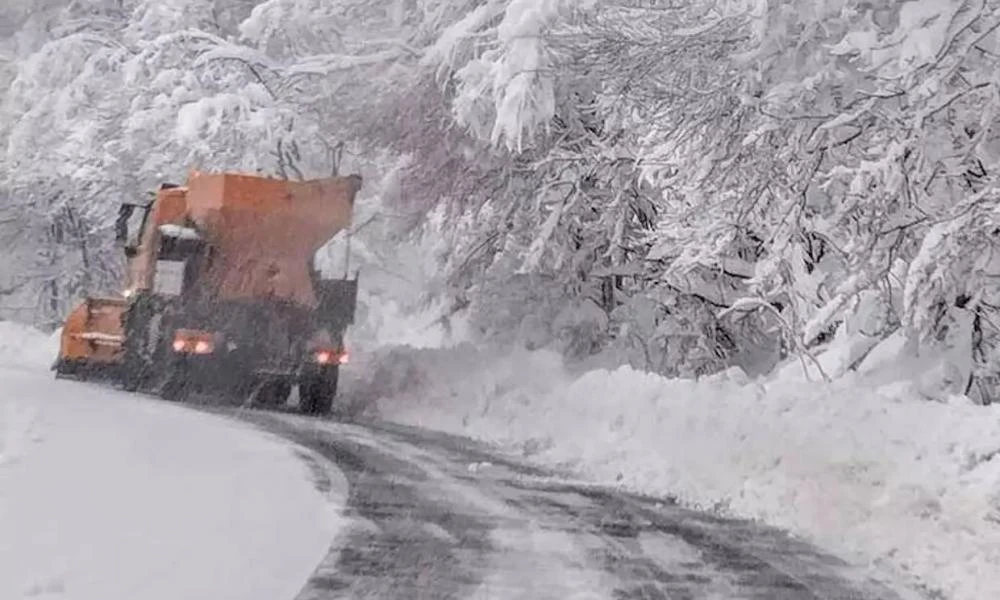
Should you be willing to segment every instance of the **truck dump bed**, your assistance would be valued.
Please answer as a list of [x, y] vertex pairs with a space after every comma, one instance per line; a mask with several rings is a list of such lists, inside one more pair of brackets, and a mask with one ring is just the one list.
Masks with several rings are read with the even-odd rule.
[[284, 300], [314, 309], [318, 301], [309, 270], [311, 256], [338, 232], [350, 225], [354, 200], [362, 182], [358, 176], [339, 177], [301, 182], [238, 174], [205, 174], [195, 172], [189, 179], [186, 191], [187, 216], [215, 252], [206, 267], [202, 281], [209, 295], [219, 300], [230, 300], [270, 298]]

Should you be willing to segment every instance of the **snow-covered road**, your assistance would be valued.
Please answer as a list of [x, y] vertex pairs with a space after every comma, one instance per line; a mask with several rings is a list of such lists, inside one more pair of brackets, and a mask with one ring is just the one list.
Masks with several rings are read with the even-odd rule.
[[293, 598], [328, 551], [342, 518], [340, 508], [347, 489], [335, 471], [324, 478], [333, 485], [316, 486], [314, 471], [293, 444], [227, 419], [83, 383], [54, 380], [44, 370], [0, 368], [0, 600], [43, 599], [88, 600], [224, 600], [276, 600]]
[[872, 582], [857, 570], [781, 532], [748, 522], [729, 520], [614, 490], [568, 481], [503, 457], [466, 439], [386, 423], [348, 424], [325, 422], [298, 416], [221, 409], [310, 448], [334, 461], [350, 481], [346, 515], [351, 523], [296, 600], [400, 599], [541, 600], [697, 599], [734, 600], [899, 600], [900, 596]]
[[54, 380], [44, 367], [44, 352], [22, 364], [0, 346], [0, 400], [0, 600], [246, 599], [273, 600], [384, 599], [561, 600], [636, 599], [909, 600], [872, 582], [867, 574], [775, 529], [686, 509], [668, 502], [563, 479], [463, 438], [384, 422], [343, 424], [297, 416], [220, 407], [170, 404], [87, 383]]

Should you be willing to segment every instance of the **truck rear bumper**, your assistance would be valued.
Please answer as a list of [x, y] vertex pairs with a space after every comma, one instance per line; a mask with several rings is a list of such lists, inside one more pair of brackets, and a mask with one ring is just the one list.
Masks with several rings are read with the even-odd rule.
[[283, 381], [294, 385], [310, 377], [323, 376], [337, 369], [336, 365], [319, 365], [314, 363], [288, 364], [279, 365], [263, 363], [250, 363], [243, 361], [230, 359], [224, 355], [208, 354], [201, 355], [191, 354], [174, 354], [170, 368], [173, 377], [182, 378], [191, 389], [206, 392], [219, 392], [243, 395], [249, 394], [255, 387], [266, 381]]

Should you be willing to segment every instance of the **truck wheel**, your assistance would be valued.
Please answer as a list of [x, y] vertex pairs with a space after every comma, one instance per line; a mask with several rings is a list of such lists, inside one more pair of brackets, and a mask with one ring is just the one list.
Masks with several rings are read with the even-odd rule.
[[179, 402], [186, 400], [188, 390], [186, 382], [177, 378], [171, 377], [165, 381], [160, 391], [160, 396], [165, 400]]
[[332, 411], [333, 403], [337, 391], [339, 374], [338, 368], [334, 367], [323, 373], [313, 374], [305, 377], [300, 384], [300, 411], [305, 414], [320, 415], [328, 415]]
[[150, 308], [147, 301], [140, 298], [129, 309], [124, 316], [123, 328], [125, 332], [124, 353], [124, 359], [121, 371], [120, 379], [125, 391], [136, 392], [147, 383], [150, 372], [151, 357], [146, 347], [149, 343], [148, 338], [153, 334], [150, 328], [151, 321]]
[[167, 365], [163, 374], [162, 384], [160, 388], [159, 394], [164, 400], [182, 402], [186, 400], [189, 392], [189, 385], [185, 370], [175, 365]]
[[127, 357], [124, 364], [121, 379], [124, 391], [131, 392], [135, 392], [139, 390], [142, 385], [144, 378], [144, 365], [140, 364], [139, 361], [131, 360]]
[[257, 390], [254, 404], [266, 407], [279, 407], [285, 405], [291, 392], [291, 383], [286, 380], [276, 379], [263, 382]]

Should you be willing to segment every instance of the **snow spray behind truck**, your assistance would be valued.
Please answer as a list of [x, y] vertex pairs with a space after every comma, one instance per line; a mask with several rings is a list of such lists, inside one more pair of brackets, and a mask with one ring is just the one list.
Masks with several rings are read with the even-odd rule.
[[183, 400], [191, 390], [222, 393], [265, 406], [285, 404], [294, 384], [299, 386], [300, 408], [309, 414], [329, 413], [337, 390], [339, 366], [348, 360], [343, 335], [355, 316], [358, 279], [322, 279], [312, 263], [315, 253], [338, 232], [350, 226], [354, 201], [363, 181], [356, 175], [307, 181], [292, 181], [247, 174], [194, 172], [184, 187], [164, 184], [150, 203], [122, 204], [115, 234], [126, 255], [125, 292], [119, 297], [87, 298], [69, 314], [62, 331], [60, 355], [54, 367], [58, 376], [103, 373], [121, 382], [126, 389], [157, 392], [166, 399]]

